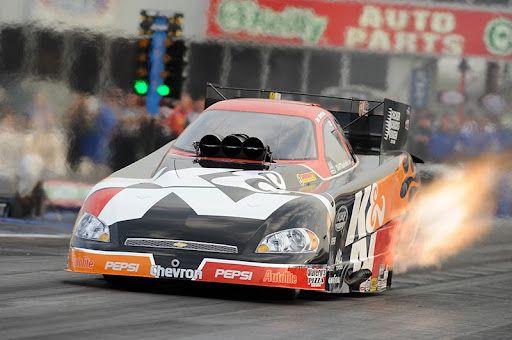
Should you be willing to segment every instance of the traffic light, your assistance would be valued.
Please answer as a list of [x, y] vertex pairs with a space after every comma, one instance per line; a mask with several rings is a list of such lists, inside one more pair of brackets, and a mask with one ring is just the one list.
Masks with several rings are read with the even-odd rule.
[[186, 64], [185, 59], [186, 51], [187, 47], [182, 39], [182, 34], [183, 14], [177, 13], [170, 17], [160, 14], [157, 10], [154, 14], [150, 11], [142, 10], [139, 29], [142, 36], [137, 43], [136, 72], [133, 85], [134, 92], [142, 96], [148, 96], [152, 98], [156, 94], [161, 97], [169, 97], [177, 99], [181, 98], [181, 93], [184, 80], [183, 73]]
[[135, 93], [142, 96], [147, 94], [149, 87], [150, 56], [149, 55], [151, 43], [151, 39], [147, 37], [143, 37], [137, 41], [136, 67], [135, 74], [135, 80], [133, 85]]
[[169, 37], [170, 36], [180, 39], [182, 35], [183, 16], [184, 15], [180, 13], [176, 13], [173, 17], [169, 19], [168, 30]]
[[183, 85], [185, 79], [183, 75], [184, 70], [186, 66], [185, 56], [187, 48], [185, 42], [182, 40], [174, 40], [167, 50], [166, 54], [170, 57], [170, 61], [166, 67], [166, 77], [164, 83], [168, 85], [171, 90], [170, 96], [173, 98], [178, 99], [181, 97], [181, 93]]
[[139, 26], [139, 32], [142, 37], [137, 42], [136, 66], [133, 87], [135, 93], [142, 96], [147, 95], [149, 88], [150, 56], [151, 38], [151, 28], [153, 24], [154, 17], [147, 14], [145, 10], [140, 11], [141, 19]]
[[162, 73], [162, 93], [167, 93], [171, 98], [178, 99], [181, 97], [182, 88], [185, 79], [183, 74], [186, 66], [186, 55], [187, 47], [183, 39], [181, 38], [182, 32], [183, 14], [176, 14], [169, 20], [168, 31], [168, 37], [166, 41], [166, 52], [164, 56], [164, 61], [165, 69]]
[[146, 36], [151, 34], [151, 28], [153, 24], [154, 18], [153, 16], [149, 16], [145, 10], [142, 10], [140, 13], [141, 17], [141, 21], [139, 25], [139, 34], [142, 35]]

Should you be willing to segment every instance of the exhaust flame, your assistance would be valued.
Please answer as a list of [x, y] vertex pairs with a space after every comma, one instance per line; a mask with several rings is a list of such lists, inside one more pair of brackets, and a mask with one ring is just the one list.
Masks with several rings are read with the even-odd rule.
[[505, 157], [492, 157], [470, 162], [466, 166], [423, 186], [416, 197], [411, 210], [403, 223], [397, 245], [396, 272], [403, 272], [413, 267], [440, 266], [441, 262], [449, 257], [454, 255], [471, 245], [486, 234], [490, 230], [495, 211], [496, 199], [495, 188], [501, 174], [498, 164], [505, 164]]

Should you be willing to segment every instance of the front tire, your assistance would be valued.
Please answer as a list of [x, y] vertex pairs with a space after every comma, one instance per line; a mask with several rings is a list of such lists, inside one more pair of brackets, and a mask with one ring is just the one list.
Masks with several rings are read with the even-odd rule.
[[134, 278], [127, 276], [111, 275], [103, 274], [105, 281], [109, 284], [114, 286], [118, 286], [130, 284], [134, 282]]

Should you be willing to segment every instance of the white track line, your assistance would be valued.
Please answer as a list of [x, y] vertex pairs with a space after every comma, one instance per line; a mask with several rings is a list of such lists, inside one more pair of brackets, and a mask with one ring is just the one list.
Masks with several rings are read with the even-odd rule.
[[47, 234], [27, 233], [0, 233], [0, 238], [53, 238], [60, 239], [69, 238], [72, 236], [69, 234]]

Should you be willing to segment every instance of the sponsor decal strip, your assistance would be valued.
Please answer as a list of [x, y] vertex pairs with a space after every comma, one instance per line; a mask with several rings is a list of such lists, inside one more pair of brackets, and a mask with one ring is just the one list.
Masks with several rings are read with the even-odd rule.
[[151, 268], [156, 264], [152, 254], [145, 253], [106, 251], [95, 250], [79, 248], [71, 248], [69, 253], [68, 266], [68, 271], [87, 273], [101, 274], [118, 275], [146, 277], [154, 277], [151, 273]]
[[314, 266], [306, 266], [279, 264], [273, 264], [252, 262], [211, 259], [204, 259], [198, 269], [202, 272], [202, 277], [197, 279], [197, 281], [203, 281], [225, 283], [231, 283], [262, 286], [325, 291], [326, 267], [322, 265]]
[[156, 278], [181, 279], [198, 281], [241, 284], [274, 287], [290, 288], [310, 290], [325, 290], [327, 268], [323, 265], [299, 265], [277, 264], [215, 259], [205, 258], [197, 269], [187, 268], [180, 268], [180, 260], [172, 259], [168, 267], [155, 264], [153, 255], [148, 253], [123, 252], [94, 250], [79, 248], [71, 248], [69, 256], [68, 267], [69, 271], [85, 273], [133, 276]]

